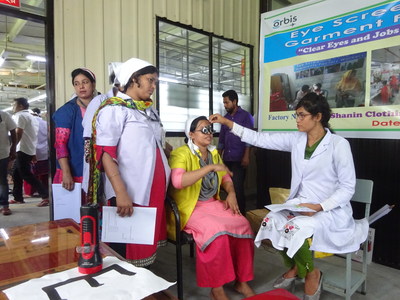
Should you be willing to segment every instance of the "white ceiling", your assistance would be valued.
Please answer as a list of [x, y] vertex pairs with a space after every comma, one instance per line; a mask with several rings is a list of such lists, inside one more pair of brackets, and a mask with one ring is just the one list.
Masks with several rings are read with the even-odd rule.
[[[45, 29], [44, 24], [25, 20], [1, 14], [0, 10], [0, 53], [5, 59], [4, 63], [0, 66], [0, 110], [9, 108], [14, 98], [21, 97], [25, 97], [31, 99], [45, 94], [46, 84], [46, 67], [44, 62], [33, 61], [26, 58], [27, 54], [45, 57]], [[26, 0], [21, 2], [21, 9], [33, 13], [42, 15], [44, 12], [44, 1], [40, 0]], [[38, 101], [31, 102], [30, 107], [39, 107], [42, 111], [46, 110], [46, 100], [45, 98]]]

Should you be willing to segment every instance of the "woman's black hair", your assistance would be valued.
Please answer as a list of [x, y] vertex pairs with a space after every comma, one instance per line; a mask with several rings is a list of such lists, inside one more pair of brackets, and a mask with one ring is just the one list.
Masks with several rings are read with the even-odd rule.
[[89, 71], [82, 68], [76, 68], [78, 69], [74, 69], [71, 73], [72, 81], [72, 85], [74, 85], [74, 80], [77, 75], [81, 74], [85, 76], [93, 83], [95, 83], [96, 82], [95, 75]]
[[[192, 121], [192, 122], [190, 126], [190, 130], [188, 131], [193, 132], [195, 131], [197, 126], [200, 121], [204, 120], [208, 121], [208, 118], [204, 116], [200, 116], [196, 118]], [[188, 141], [188, 137], [184, 137], [186, 138], [184, 140], [186, 144]]]
[[159, 73], [158, 69], [154, 66], [150, 65], [139, 70], [132, 74], [132, 75], [127, 83], [124, 87], [123, 93], [127, 93], [126, 92], [130, 85], [134, 82], [138, 83], [139, 88], [140, 86], [139, 77], [146, 74], [151, 74], [155, 73], [159, 74]]
[[312, 92], [307, 94], [300, 100], [295, 109], [297, 110], [302, 107], [313, 116], [317, 116], [318, 113], [321, 113], [321, 123], [323, 127], [328, 128], [333, 134], [334, 132], [330, 127], [329, 121], [331, 117], [332, 112], [328, 103], [325, 97], [321, 95], [317, 95], [316, 93]]

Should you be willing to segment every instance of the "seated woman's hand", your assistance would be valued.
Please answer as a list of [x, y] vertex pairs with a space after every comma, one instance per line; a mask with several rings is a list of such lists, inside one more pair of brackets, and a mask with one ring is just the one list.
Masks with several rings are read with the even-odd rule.
[[131, 216], [133, 213], [133, 208], [132, 201], [127, 193], [123, 193], [122, 195], [117, 195], [116, 199], [117, 207], [117, 214], [122, 217], [129, 216]]
[[228, 194], [225, 203], [225, 208], [227, 209], [231, 209], [231, 211], [235, 214], [241, 215], [241, 213], [237, 202], [236, 195], [235, 193], [231, 192], [229, 193]]
[[216, 172], [226, 171], [230, 176], [233, 176], [233, 174], [225, 164], [213, 164], [212, 167], [213, 167], [213, 171]]
[[314, 210], [317, 212], [300, 212], [300, 214], [307, 216], [312, 216], [318, 212], [322, 210], [322, 206], [320, 204], [304, 203], [300, 203], [299, 206], [301, 206], [309, 208]]

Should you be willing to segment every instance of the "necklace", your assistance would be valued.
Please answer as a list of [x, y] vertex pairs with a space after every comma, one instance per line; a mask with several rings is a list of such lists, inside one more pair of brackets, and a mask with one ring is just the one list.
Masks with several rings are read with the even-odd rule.
[[87, 108], [87, 105], [79, 98], [77, 98], [78, 102], [84, 107], [82, 108]]

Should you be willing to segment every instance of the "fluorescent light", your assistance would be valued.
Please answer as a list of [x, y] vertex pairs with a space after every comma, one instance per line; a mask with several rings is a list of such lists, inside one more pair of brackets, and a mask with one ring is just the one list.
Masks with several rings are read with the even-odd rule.
[[43, 95], [40, 95], [30, 99], [28, 99], [28, 103], [30, 103], [38, 101], [46, 98], [48, 96], [45, 94], [41, 94]]
[[0, 56], [0, 66], [2, 66], [6, 59], [7, 55], [7, 53], [5, 49], [1, 51]]
[[27, 55], [26, 58], [33, 61], [44, 62], [46, 62], [46, 58], [42, 56], [31, 55]]
[[162, 82], [160, 81], [167, 82], [175, 83], [179, 83], [181, 82], [175, 79], [173, 79], [166, 77], [159, 77], [159, 81]]
[[[42, 94], [33, 98], [29, 99], [28, 98], [28, 103], [30, 103], [42, 100], [46, 98], [47, 96], [45, 92], [44, 94]], [[4, 109], [2, 110], [4, 111], [12, 111], [13, 107], [12, 106]]]

